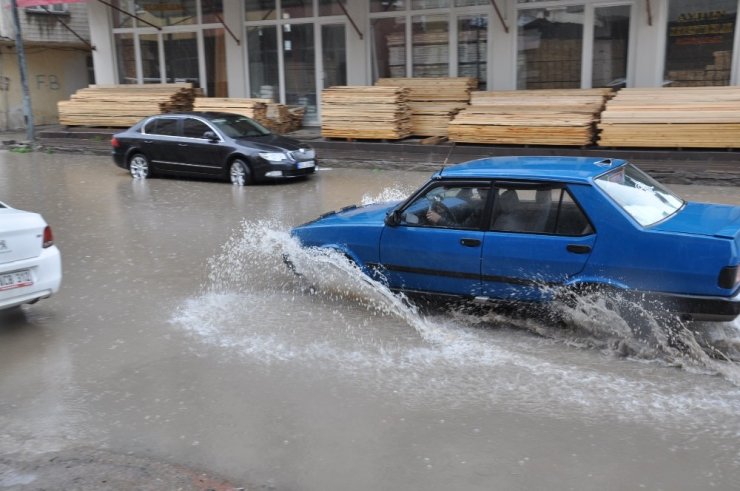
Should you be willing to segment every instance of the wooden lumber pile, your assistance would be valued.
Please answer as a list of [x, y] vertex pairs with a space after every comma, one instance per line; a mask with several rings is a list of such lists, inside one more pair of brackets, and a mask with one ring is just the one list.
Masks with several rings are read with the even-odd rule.
[[194, 110], [202, 111], [228, 112], [246, 116], [253, 119], [274, 132], [282, 134], [297, 130], [302, 127], [305, 108], [301, 106], [288, 106], [276, 103], [272, 99], [254, 98], [223, 98], [199, 97], [195, 99]]
[[456, 142], [496, 144], [575, 146], [591, 145], [595, 137], [595, 123], [604, 107], [606, 101], [612, 94], [611, 89], [545, 89], [533, 90], [472, 92], [470, 106], [459, 113], [449, 125], [449, 139]]
[[267, 104], [261, 100], [238, 98], [197, 97], [194, 102], [193, 109], [197, 111], [227, 112], [246, 116], [263, 124], [267, 123]]
[[412, 134], [418, 136], [447, 136], [448, 124], [457, 113], [468, 105], [471, 91], [477, 87], [477, 79], [468, 77], [444, 77], [440, 78], [381, 78], [376, 82], [376, 86], [391, 86], [409, 88], [408, 98], [411, 111], [411, 122]]
[[620, 90], [614, 98], [607, 103], [598, 126], [600, 133], [598, 145], [606, 147], [724, 148], [740, 148], [740, 87], [735, 86], [717, 87], [699, 87], [628, 88]]
[[366, 86], [334, 86], [322, 91], [322, 136], [326, 138], [373, 139], [401, 139], [411, 135], [411, 111], [408, 104], [408, 89], [400, 87]]
[[188, 111], [192, 110], [195, 93], [191, 83], [175, 83], [169, 84], [121, 85], [93, 85], [79, 90], [67, 101], [58, 102], [59, 121], [61, 125], [76, 126], [129, 127], [145, 117], [155, 114]]

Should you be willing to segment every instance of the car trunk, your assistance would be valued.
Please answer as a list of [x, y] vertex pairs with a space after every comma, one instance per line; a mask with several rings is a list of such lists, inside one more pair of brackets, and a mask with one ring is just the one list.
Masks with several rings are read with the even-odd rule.
[[12, 262], [39, 256], [42, 249], [43, 233], [45, 224], [39, 215], [3, 207], [0, 211], [0, 264]]
[[688, 202], [684, 208], [671, 218], [655, 226], [655, 230], [679, 233], [713, 236], [734, 240], [740, 251], [740, 207], [735, 206]]

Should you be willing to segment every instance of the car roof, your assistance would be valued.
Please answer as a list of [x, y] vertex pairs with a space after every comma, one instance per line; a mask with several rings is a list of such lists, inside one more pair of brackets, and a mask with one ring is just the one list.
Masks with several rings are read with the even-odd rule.
[[204, 118], [209, 120], [215, 118], [225, 116], [244, 116], [236, 113], [231, 113], [226, 111], [222, 112], [210, 111], [190, 111], [188, 112], [164, 113], [151, 116], [152, 117], [178, 117], [180, 118], [192, 116], [196, 116]]
[[479, 159], [443, 168], [434, 175], [435, 178], [458, 178], [463, 179], [484, 178], [514, 180], [532, 180], [583, 183], [589, 183], [593, 178], [613, 169], [627, 164], [626, 160], [597, 157], [526, 156], [508, 156], [506, 157], [491, 157]]

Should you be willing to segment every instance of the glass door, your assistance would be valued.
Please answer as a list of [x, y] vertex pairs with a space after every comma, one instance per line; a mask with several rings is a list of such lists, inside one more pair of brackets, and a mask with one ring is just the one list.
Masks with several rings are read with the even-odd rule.
[[317, 120], [317, 109], [316, 63], [314, 35], [314, 24], [283, 24], [282, 29], [282, 51], [284, 67], [285, 93], [285, 104], [305, 107], [304, 123], [312, 122]]
[[328, 24], [321, 26], [321, 53], [322, 71], [321, 76], [323, 89], [333, 86], [340, 86], [347, 85], [346, 35], [346, 29], [344, 24]]
[[618, 87], [626, 85], [629, 48], [630, 22], [631, 5], [618, 5], [594, 8], [593, 50], [592, 77], [591, 87]]

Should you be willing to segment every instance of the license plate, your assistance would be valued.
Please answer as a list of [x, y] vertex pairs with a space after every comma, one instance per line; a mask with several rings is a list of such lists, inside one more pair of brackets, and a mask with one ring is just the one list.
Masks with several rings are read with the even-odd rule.
[[305, 162], [300, 162], [297, 164], [297, 168], [300, 169], [310, 168], [315, 167], [315, 162], [313, 161], [303, 161]]
[[0, 274], [0, 291], [3, 291], [12, 289], [25, 287], [33, 285], [33, 281], [30, 270], [20, 270], [13, 272]]

